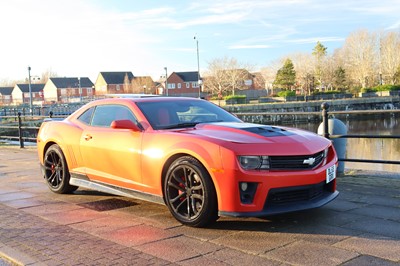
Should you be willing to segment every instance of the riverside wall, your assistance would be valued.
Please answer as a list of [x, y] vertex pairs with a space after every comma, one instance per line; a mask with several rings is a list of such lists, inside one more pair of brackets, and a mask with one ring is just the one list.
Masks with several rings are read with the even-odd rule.
[[[330, 112], [339, 111], [347, 111], [354, 114], [358, 110], [396, 110], [400, 109], [400, 96], [391, 96], [389, 97], [359, 98], [322, 101], [285, 102], [272, 103], [238, 104], [221, 106], [226, 110], [237, 115], [238, 117], [247, 122], [260, 123], [272, 123], [281, 124], [297, 122], [302, 122], [319, 121], [321, 118], [321, 104], [324, 102], [328, 102]], [[339, 118], [345, 114], [337, 115]]]

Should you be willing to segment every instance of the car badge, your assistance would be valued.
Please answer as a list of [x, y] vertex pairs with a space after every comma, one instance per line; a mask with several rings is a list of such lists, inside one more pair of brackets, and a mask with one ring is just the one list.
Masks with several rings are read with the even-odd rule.
[[309, 164], [310, 166], [314, 164], [315, 162], [315, 158], [311, 158], [313, 157], [306, 159], [303, 161], [303, 164]]

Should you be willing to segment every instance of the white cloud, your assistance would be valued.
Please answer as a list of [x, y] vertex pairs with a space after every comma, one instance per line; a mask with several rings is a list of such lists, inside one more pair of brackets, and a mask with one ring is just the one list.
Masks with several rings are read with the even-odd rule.
[[331, 42], [338, 42], [343, 41], [346, 39], [342, 37], [311, 37], [309, 38], [303, 38], [286, 40], [287, 43], [291, 43], [304, 44], [311, 43], [324, 42], [322, 43]]
[[272, 47], [269, 45], [232, 45], [227, 47], [229, 48], [227, 49], [264, 49]]
[[[5, 37], [2, 42], [2, 49], [0, 49], [0, 56], [3, 62], [0, 67], [0, 72], [3, 78], [25, 79], [27, 65], [31, 65], [34, 74], [39, 75], [50, 68], [61, 75], [72, 76], [91, 75], [93, 79], [99, 71], [116, 70], [130, 70], [134, 62], [151, 62], [155, 60], [149, 50], [142, 49], [143, 45], [152, 42], [156, 42], [157, 38], [148, 34], [140, 28], [127, 24], [126, 20], [133, 17], [131, 13], [118, 12], [100, 9], [88, 2], [71, 0], [65, 0], [53, 1], [49, 0], [35, 1], [25, 1], [18, 0], [14, 1], [1, 2], [0, 7], [3, 14], [0, 18], [0, 24], [9, 26], [0, 28], [0, 35]], [[154, 10], [143, 12], [156, 15], [164, 10]], [[142, 63], [142, 70], [147, 71], [146, 65]]]
[[396, 22], [384, 29], [387, 30], [399, 30], [400, 28], [400, 20]]
[[201, 42], [201, 65], [227, 52], [232, 57], [241, 56], [261, 60], [260, 53], [265, 58], [294, 51], [284, 49], [300, 49], [318, 41], [335, 45], [343, 41], [350, 32], [360, 28], [398, 30], [400, 26], [398, 15], [400, 11], [399, 0], [368, 0], [364, 1], [350, 0], [323, 1], [317, 0], [230, 0], [174, 1], [174, 5], [170, 2], [143, 1], [132, 3], [128, 1], [68, 0], [15, 0], [11, 1], [0, 1], [0, 9], [3, 13], [0, 17], [0, 34], [2, 38], [0, 53], [0, 78], [23, 79], [27, 76], [27, 66], [31, 65], [34, 74], [40, 74], [50, 68], [61, 75], [75, 76], [86, 75], [96, 77], [99, 71], [130, 70], [139, 75], [160, 71], [166, 66], [173, 71], [173, 65], [183, 71], [197, 67], [195, 45], [192, 38], [197, 32]]

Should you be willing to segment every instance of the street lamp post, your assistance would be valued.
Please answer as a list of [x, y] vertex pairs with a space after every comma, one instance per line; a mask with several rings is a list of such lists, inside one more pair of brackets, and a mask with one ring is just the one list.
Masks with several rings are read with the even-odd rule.
[[82, 104], [82, 90], [81, 83], [81, 79], [82, 78], [78, 77], [79, 92], [80, 97], [80, 101]]
[[30, 70], [31, 72], [31, 68], [32, 67], [28, 66], [28, 80], [29, 96], [29, 100], [30, 112], [31, 116], [33, 115], [33, 111], [32, 96], [31, 79]]
[[201, 98], [201, 86], [200, 73], [199, 56], [199, 44], [198, 39], [195, 35], [194, 38], [196, 41], [197, 56], [197, 60], [198, 74], [198, 86], [199, 88], [198, 97]]
[[166, 96], [168, 96], [168, 80], [167, 67], [164, 67], [165, 73], [165, 84]]

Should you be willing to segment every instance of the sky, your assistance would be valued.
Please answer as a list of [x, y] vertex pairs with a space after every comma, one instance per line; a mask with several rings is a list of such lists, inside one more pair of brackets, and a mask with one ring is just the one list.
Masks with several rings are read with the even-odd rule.
[[166, 66], [168, 75], [173, 72], [198, 71], [197, 48], [198, 49], [200, 72], [204, 72], [212, 60], [225, 57], [236, 58], [240, 63], [251, 65], [257, 70], [284, 56], [298, 52], [311, 52], [318, 40], [328, 48], [328, 54], [342, 46], [350, 33], [363, 29], [374, 31], [393, 31], [400, 32], [400, 0], [337, 0], [333, 1], [317, 0], [179, 0], [172, 1], [138, 0], [0, 0], [0, 82], [6, 80], [22, 80], [28, 78], [28, 66], [31, 66], [31, 76], [38, 76], [47, 71], [56, 72], [59, 76], [72, 77], [89, 77], [94, 83], [100, 71], [131, 71], [136, 76], [151, 76], [156, 80], [165, 74]]

